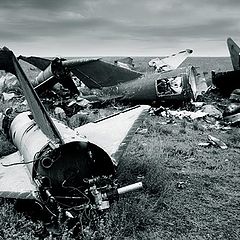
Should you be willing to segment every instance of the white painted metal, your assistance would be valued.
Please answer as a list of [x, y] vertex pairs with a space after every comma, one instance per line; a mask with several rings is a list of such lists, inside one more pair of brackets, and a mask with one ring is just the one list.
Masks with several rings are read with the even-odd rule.
[[[36, 124], [34, 120], [33, 120], [28, 116], [31, 116], [31, 112], [23, 112], [16, 116], [13, 121], [10, 127], [10, 132], [12, 140], [15, 146], [17, 147], [25, 162], [30, 162], [34, 160], [34, 157], [36, 153], [37, 153], [45, 146], [50, 142], [50, 140], [41, 130]], [[30, 173], [32, 173], [32, 169], [33, 163], [29, 163], [26, 165], [28, 168]]]

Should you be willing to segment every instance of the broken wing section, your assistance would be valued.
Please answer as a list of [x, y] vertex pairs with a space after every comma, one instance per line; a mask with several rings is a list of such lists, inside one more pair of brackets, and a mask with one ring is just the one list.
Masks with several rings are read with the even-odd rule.
[[6, 68], [5, 69], [5, 65], [0, 65], [1, 70], [9, 71], [9, 68], [13, 74], [17, 77], [19, 81], [25, 97], [28, 103], [30, 109], [33, 115], [35, 121], [42, 131], [45, 134], [51, 139], [55, 141], [56, 142], [62, 142], [62, 139], [60, 134], [54, 124], [52, 120], [46, 111], [36, 92], [34, 90], [30, 82], [27, 78], [25, 74], [18, 61], [13, 53], [13, 52], [6, 48], [2, 48], [4, 49], [0, 49], [0, 59], [3, 59], [2, 58], [7, 60]]
[[[141, 76], [142, 74], [138, 72], [127, 69], [122, 68], [106, 62], [102, 61], [98, 59], [73, 59], [71, 60], [62, 60], [62, 66], [70, 71], [84, 83], [87, 87], [92, 88], [96, 88], [101, 89], [99, 88], [106, 87], [116, 85], [119, 83], [126, 82], [137, 78]], [[37, 67], [43, 71], [51, 64], [51, 60], [46, 59], [37, 57], [29, 57], [19, 56], [18, 58], [23, 60]]]
[[29, 63], [35, 66], [41, 70], [43, 71], [44, 70], [50, 65], [51, 61], [51, 60], [44, 58], [37, 57], [33, 56], [27, 57], [21, 55], [17, 58], [20, 59]]
[[149, 62], [149, 66], [155, 67], [157, 71], [168, 71], [173, 70], [179, 67], [184, 60], [191, 54], [192, 54], [193, 50], [189, 49], [187, 49], [185, 50], [162, 59], [157, 58], [153, 59]]
[[16, 152], [0, 159], [0, 197], [6, 198], [25, 199], [35, 199], [35, 192], [37, 191], [36, 186], [30, 181], [31, 177], [29, 172], [19, 153], [20, 152]]
[[238, 45], [230, 38], [228, 38], [227, 41], [227, 43], [229, 51], [231, 57], [232, 65], [235, 71], [240, 70], [240, 49]]
[[118, 163], [122, 155], [126, 149], [128, 144], [135, 133], [137, 129], [144, 119], [150, 107], [146, 105], [142, 105], [128, 109], [124, 111], [98, 121], [84, 125], [75, 129], [77, 133], [84, 136], [91, 142], [103, 148], [109, 155], [115, 159]]
[[99, 88], [117, 85], [117, 84], [130, 81], [139, 77], [143, 75], [142, 74], [138, 72], [123, 68], [114, 65], [100, 60], [99, 59], [97, 60], [87, 61], [83, 62], [78, 60], [69, 60], [63, 62], [63, 65], [69, 68], [75, 76], [77, 76], [87, 87], [92, 88]]

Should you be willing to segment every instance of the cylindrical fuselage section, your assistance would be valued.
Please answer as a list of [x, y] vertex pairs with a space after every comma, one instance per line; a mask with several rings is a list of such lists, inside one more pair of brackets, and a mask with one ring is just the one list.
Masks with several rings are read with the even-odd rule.
[[48, 179], [52, 187], [58, 189], [60, 188], [65, 180], [69, 180], [68, 183], [71, 186], [83, 186], [85, 178], [113, 175], [115, 171], [115, 167], [111, 159], [105, 151], [99, 147], [85, 140], [83, 141], [81, 137], [76, 135], [73, 130], [62, 124], [54, 120], [55, 124], [63, 137], [64, 144], [60, 145], [52, 144], [50, 140], [41, 130], [33, 119], [31, 113], [32, 112], [25, 112], [16, 116], [12, 122], [10, 128], [10, 135], [13, 142], [23, 157], [23, 159], [33, 178], [37, 175]]
[[117, 85], [119, 93], [123, 95], [125, 100], [136, 101], [151, 101], [156, 99], [157, 98], [155, 86], [155, 82], [158, 78], [157, 74], [150, 74], [143, 77], [124, 83]]
[[[144, 76], [135, 80], [130, 81], [125, 83], [122, 83], [114, 87], [111, 87], [112, 93], [114, 94], [123, 96], [121, 100], [129, 101], [133, 101], [141, 103], [155, 104], [157, 102], [177, 100], [177, 101], [190, 100], [192, 95], [191, 91], [190, 80], [190, 73], [192, 73], [191, 68], [180, 68], [175, 70], [156, 74], [157, 73], [151, 73]], [[178, 76], [181, 80], [179, 86], [180, 92], [174, 92], [170, 86], [170, 91], [166, 90], [160, 92], [158, 87], [159, 83], [164, 82], [169, 86], [173, 78], [174, 79]]]
[[69, 76], [69, 70], [65, 67], [63, 66], [62, 61], [61, 59], [57, 58], [55, 58], [48, 67], [37, 76], [36, 80], [38, 83], [39, 84], [52, 77], [53, 77], [57, 78], [61, 80], [61, 78], [67, 78], [65, 77]]
[[51, 77], [52, 77], [54, 76], [52, 70], [52, 64], [50, 64], [45, 70], [40, 72], [36, 79], [37, 84], [35, 85], [37, 85], [43, 82]]
[[[32, 117], [31, 112], [25, 112], [17, 115], [12, 122], [10, 128], [10, 135], [12, 140], [14, 144], [22, 155], [24, 159], [25, 162], [30, 162], [34, 160], [34, 158], [35, 154], [41, 150], [49, 141], [49, 139], [43, 133], [35, 122]], [[33, 163], [32, 163], [27, 164], [30, 173], [32, 173], [32, 169]]]

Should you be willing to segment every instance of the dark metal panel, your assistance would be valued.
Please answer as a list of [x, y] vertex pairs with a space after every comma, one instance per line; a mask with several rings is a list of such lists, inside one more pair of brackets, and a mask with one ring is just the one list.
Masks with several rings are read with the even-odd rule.
[[[139, 77], [143, 75], [141, 73], [122, 68], [109, 63], [104, 62], [100, 60], [94, 60], [96, 61], [92, 61], [83, 63], [79, 63], [79, 65], [76, 65], [72, 67], [68, 66], [73, 73], [75, 75], [87, 86], [90, 88], [99, 88], [111, 86], [121, 83], [130, 81]], [[63, 64], [67, 62], [66, 60]]]
[[35, 66], [41, 70], [43, 71], [44, 70], [48, 67], [51, 62], [51, 60], [43, 58], [31, 56], [32, 57], [26, 57], [21, 55], [17, 58], [20, 59], [29, 63]]

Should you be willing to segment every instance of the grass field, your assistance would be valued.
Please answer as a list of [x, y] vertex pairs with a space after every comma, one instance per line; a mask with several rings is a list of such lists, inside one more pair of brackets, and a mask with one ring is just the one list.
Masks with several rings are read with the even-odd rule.
[[[216, 119], [210, 118], [203, 120], [171, 119], [170, 123], [164, 124], [169, 118], [148, 114], [141, 127], [147, 129], [145, 135], [137, 132], [128, 147], [118, 167], [118, 177], [120, 185], [130, 184], [142, 177], [144, 184], [144, 190], [129, 194], [113, 204], [111, 208], [95, 221], [91, 222], [89, 226], [85, 226], [80, 239], [127, 239], [144, 239], [183, 240], [188, 239], [205, 240], [218, 239], [225, 240], [240, 239], [240, 192], [239, 188], [240, 182], [240, 129], [236, 127], [226, 130], [212, 128]], [[3, 200], [0, 204], [0, 239], [34, 239], [34, 228], [40, 224], [15, 211], [12, 203]], [[203, 147], [197, 144], [201, 142], [206, 142], [209, 134], [222, 140], [227, 144], [228, 148], [224, 150], [215, 146]], [[1, 135], [1, 153], [7, 154], [9, 150], [13, 151], [9, 144], [5, 142], [4, 136]], [[72, 239], [69, 231], [63, 229], [63, 234], [59, 239]], [[231, 67], [220, 60], [221, 71]], [[221, 99], [214, 98], [214, 105], [218, 107]], [[146, 61], [137, 64], [144, 70]], [[202, 67], [203, 63], [199, 63], [203, 72], [209, 70]], [[52, 239], [50, 236], [44, 239]]]

